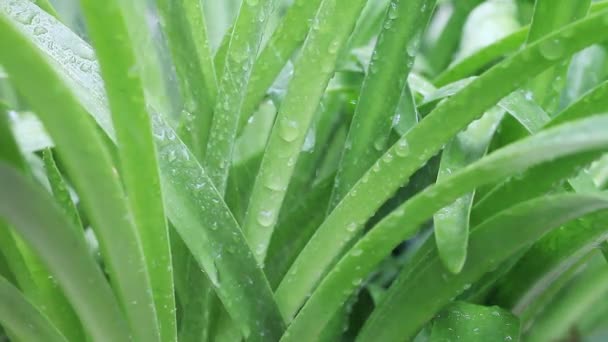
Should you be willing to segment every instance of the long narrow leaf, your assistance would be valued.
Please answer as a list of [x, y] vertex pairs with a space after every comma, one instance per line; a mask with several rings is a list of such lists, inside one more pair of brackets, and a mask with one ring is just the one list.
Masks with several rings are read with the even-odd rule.
[[[602, 137], [605, 127], [597, 127], [601, 120], [604, 125], [608, 124], [608, 115], [567, 125], [541, 133], [493, 153], [453, 174], [444, 180], [426, 189], [402, 205], [381, 221], [342, 258], [313, 293], [287, 331], [293, 336], [298, 336], [305, 331], [313, 331], [329, 319], [330, 315], [346, 301], [351, 292], [362, 284], [363, 280], [376, 265], [391, 253], [392, 249], [402, 241], [413, 236], [424, 222], [438, 210], [477, 187], [509, 176], [535, 165], [563, 156], [608, 147], [608, 137]], [[299, 302], [294, 299], [287, 303], [295, 307]], [[583, 133], [589, 140], [580, 138]], [[595, 134], [590, 133], [595, 126]], [[351, 290], [344, 291], [345, 287]]]
[[0, 199], [0, 215], [6, 218], [29, 245], [38, 253], [62, 288], [77, 313], [85, 329], [95, 341], [128, 341], [131, 334], [126, 323], [127, 322], [112, 291], [99, 268], [83, 243], [77, 236], [70, 222], [57, 207], [52, 205], [53, 199], [37, 186], [23, 177], [13, 168], [0, 162], [0, 182], [4, 191]]
[[[168, 216], [201, 267], [212, 281], [215, 290], [232, 318], [245, 336], [251, 334], [250, 339], [278, 338], [283, 331], [282, 322], [269, 285], [262, 272], [256, 264], [255, 259], [243, 236], [240, 228], [206, 174], [187, 147], [177, 138], [176, 134], [159, 114], [153, 114], [153, 133], [158, 153], [162, 188]], [[54, 42], [51, 45], [35, 40], [42, 51], [55, 61], [70, 82], [58, 81], [54, 83], [59, 88], [76, 92], [80, 101], [85, 104], [90, 114], [110, 138], [114, 139], [101, 80], [96, 67], [89, 70], [88, 77], [80, 77], [78, 64], [69, 61], [75, 54], [73, 48], [77, 51], [89, 51], [89, 47], [64, 27], [55, 22], [44, 22], [46, 29], [58, 34], [44, 36]], [[38, 54], [37, 50], [29, 50], [28, 54]], [[38, 10], [32, 9], [36, 15], [43, 16]], [[65, 54], [59, 54], [56, 50], [69, 52]], [[29, 30], [28, 37], [35, 37]], [[45, 62], [39, 65], [49, 67]]]
[[[502, 62], [475, 80], [460, 92], [438, 107], [390, 148], [383, 156], [361, 179], [324, 222], [299, 256], [277, 290], [276, 298], [283, 312], [289, 316], [295, 313], [331, 265], [341, 253], [344, 245], [358, 235], [364, 224], [397, 189], [408, 181], [412, 174], [441, 149], [451, 138], [468, 124], [531, 77], [588, 45], [607, 39], [608, 35], [598, 36], [597, 32], [608, 26], [608, 12], [604, 11], [579, 21], [556, 32], [522, 50], [509, 59]], [[560, 56], [543, 54], [541, 46], [548, 43], [553, 44], [556, 40], [560, 42]]]

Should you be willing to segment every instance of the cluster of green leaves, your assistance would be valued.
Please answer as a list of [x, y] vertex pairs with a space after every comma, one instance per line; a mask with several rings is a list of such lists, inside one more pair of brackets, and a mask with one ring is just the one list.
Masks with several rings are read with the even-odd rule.
[[608, 267], [600, 252], [608, 255], [608, 158], [608, 1], [574, 0], [328, 0], [158, 1], [82, 0], [76, 5], [60, 0], [1, 0], [0, 7], [0, 320], [4, 335], [13, 341], [353, 341], [548, 341], [581, 336], [602, 340], [608, 331], [608, 305]]

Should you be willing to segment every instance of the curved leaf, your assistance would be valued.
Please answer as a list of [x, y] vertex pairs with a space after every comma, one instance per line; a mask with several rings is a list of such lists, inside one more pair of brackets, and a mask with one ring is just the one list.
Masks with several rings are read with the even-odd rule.
[[23, 238], [39, 255], [63, 290], [79, 317], [86, 331], [96, 341], [104, 341], [108, 339], [115, 341], [128, 341], [131, 335], [122, 311], [104, 276], [83, 242], [75, 233], [75, 229], [58, 208], [52, 205], [53, 199], [31, 181], [27, 180], [12, 168], [0, 162], [0, 184], [4, 190], [0, 200], [0, 215], [8, 220]]
[[[602, 28], [608, 27], [608, 11], [604, 11], [567, 26], [520, 51], [471, 82], [471, 84], [440, 105], [392, 146], [361, 179], [327, 218], [292, 265], [291, 270], [278, 288], [275, 296], [283, 313], [288, 317], [295, 313], [331, 265], [342, 252], [343, 247], [358, 235], [364, 224], [399, 187], [405, 184], [412, 175], [418, 169], [434, 155], [456, 134], [472, 121], [531, 77], [586, 46], [608, 38], [608, 33], [604, 36], [598, 36], [598, 32], [604, 32]], [[554, 44], [557, 40], [560, 45], [560, 55], [547, 55], [542, 52], [546, 44]]]
[[[459, 275], [449, 275], [441, 271], [442, 266], [434, 250], [421, 263], [411, 268], [404, 268], [361, 331], [357, 341], [391, 340], [412, 338], [426, 321], [432, 318], [434, 313], [488, 271], [498, 266], [500, 262], [552, 229], [578, 217], [600, 210], [608, 209], [608, 196], [565, 194], [544, 197], [519, 204], [495, 216], [474, 229], [470, 235], [469, 260]], [[398, 318], [408, 317], [407, 321]]]
[[61, 342], [68, 342], [65, 338], [35, 307], [24, 298], [22, 294], [5, 279], [0, 277], [0, 321], [5, 329], [10, 330], [13, 335], [24, 341], [38, 341]]
[[358, 180], [386, 150], [395, 113], [415, 57], [424, 30], [435, 6], [435, 0], [417, 0], [415, 1], [392, 1], [387, 12], [382, 30], [379, 35], [366, 76], [361, 87], [357, 104], [341, 159], [331, 200], [329, 210], [333, 209]]
[[[324, 0], [321, 5], [304, 45], [294, 66], [294, 72], [271, 134], [253, 189], [243, 226], [248, 241], [255, 250], [258, 261], [262, 263], [265, 257], [269, 242], [291, 178], [299, 154], [304, 143], [307, 131], [327, 85], [334, 71], [339, 52], [344, 45], [356, 22], [357, 17], [366, 1], [360, 0]], [[308, 70], [316, 70], [313, 74]]]
[[[147, 336], [154, 342], [158, 331], [154, 311], [151, 307], [152, 299], [147, 272], [140, 272], [146, 268], [137, 231], [130, 219], [131, 215], [124, 192], [114, 169], [109, 152], [89, 117], [71, 91], [62, 86], [63, 80], [22, 32], [38, 33], [37, 39], [48, 39], [49, 32], [34, 22], [29, 23], [13, 22], [6, 18], [19, 9], [26, 11], [36, 11], [35, 5], [26, 1], [19, 3], [10, 3], [0, 7], [0, 28], [3, 38], [0, 42], [0, 62], [10, 75], [14, 85], [21, 92], [38, 115], [56, 144], [57, 151], [61, 157], [87, 212], [99, 239], [102, 253], [112, 279], [112, 284], [127, 314], [133, 334], [139, 337]], [[53, 18], [47, 17], [48, 22], [54, 22]], [[38, 18], [47, 14], [39, 13]], [[50, 89], [46, 84], [54, 84]]]
[[361, 285], [365, 277], [402, 241], [413, 236], [422, 224], [437, 211], [478, 186], [499, 180], [538, 164], [563, 156], [608, 147], [608, 138], [603, 132], [608, 124], [608, 116], [601, 116], [562, 126], [538, 134], [499, 150], [451, 175], [444, 180], [424, 190], [402, 205], [381, 221], [366, 235], [340, 260], [315, 291], [288, 328], [286, 335], [298, 336], [306, 330], [310, 334], [323, 326], [331, 314], [345, 302], [352, 291]]
[[[159, 114], [153, 114], [153, 133], [158, 154], [162, 188], [167, 214], [178, 232], [205, 273], [214, 281], [213, 286], [229, 313], [244, 335], [251, 334], [250, 339], [262, 339], [280, 335], [283, 329], [282, 322], [269, 285], [244, 238], [238, 225], [196, 159]], [[52, 34], [44, 36], [54, 43], [37, 40], [30, 30], [25, 36], [32, 38], [39, 48], [54, 61], [69, 81], [54, 81], [55, 88], [69, 93], [64, 98], [73, 98], [70, 91], [75, 93], [88, 111], [110, 138], [115, 139], [107, 110], [103, 87], [95, 62], [84, 78], [77, 63], [70, 60], [80, 55], [75, 52], [90, 51], [89, 47], [63, 26], [55, 22], [41, 20], [39, 24]], [[12, 50], [17, 46], [28, 49], [26, 55], [37, 56], [41, 53], [22, 38], [21, 44], [12, 44]], [[36, 64], [40, 68], [49, 68], [48, 62], [44, 60]], [[41, 12], [32, 9], [35, 15], [43, 18]], [[38, 72], [33, 80], [38, 80], [43, 74]], [[73, 148], [82, 148], [82, 144], [74, 144]], [[92, 158], [98, 159], [100, 155], [94, 154]], [[129, 247], [121, 247], [127, 252]], [[37, 82], [36, 86], [44, 86]], [[218, 282], [218, 272], [221, 278]]]
[[519, 319], [507, 311], [498, 307], [487, 307], [461, 302], [456, 302], [446, 307], [442, 312], [440, 312], [433, 323], [430, 342], [449, 342], [455, 339], [470, 342], [501, 341], [511, 341], [515, 342], [519, 341]]
[[150, 281], [148, 287], [143, 287], [138, 290], [152, 293], [151, 312], [139, 311], [140, 319], [145, 317], [150, 321], [138, 323], [148, 332], [141, 335], [142, 340], [153, 341], [153, 334], [158, 333], [161, 341], [176, 341], [176, 331], [175, 302], [168, 231], [161, 194], [158, 165], [149, 115], [146, 109], [144, 94], [143, 79], [133, 68], [137, 63], [134, 47], [130, 40], [125, 38], [128, 34], [125, 11], [121, 10], [119, 1], [108, 0], [103, 2], [92, 0], [80, 0], [87, 23], [89, 33], [94, 44], [96, 54], [99, 60], [117, 137], [118, 154], [120, 159], [122, 179], [145, 260], [145, 272]]

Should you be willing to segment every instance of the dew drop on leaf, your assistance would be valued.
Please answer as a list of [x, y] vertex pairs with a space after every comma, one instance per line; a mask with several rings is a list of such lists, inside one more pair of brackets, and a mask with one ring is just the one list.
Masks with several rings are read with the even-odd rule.
[[410, 149], [409, 143], [408, 143], [407, 139], [403, 138], [397, 142], [395, 149], [395, 152], [397, 156], [401, 157], [405, 157], [409, 155]]
[[259, 212], [258, 217], [258, 222], [261, 226], [268, 227], [274, 224], [274, 212], [270, 210], [263, 210]]
[[294, 141], [298, 136], [300, 132], [299, 131], [298, 123], [296, 121], [285, 119], [284, 119], [280, 121], [279, 134], [284, 141], [290, 142]]
[[540, 45], [540, 52], [546, 59], [551, 60], [556, 60], [562, 58], [565, 52], [565, 49], [561, 41], [557, 39], [550, 39], [552, 40], [543, 41]]

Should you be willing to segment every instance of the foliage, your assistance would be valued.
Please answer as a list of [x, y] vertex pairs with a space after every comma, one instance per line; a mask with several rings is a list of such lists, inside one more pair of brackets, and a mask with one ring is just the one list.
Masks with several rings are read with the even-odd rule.
[[234, 0], [126, 1], [0, 0], [0, 323], [3, 335], [12, 341], [375, 341], [602, 340], [608, 334], [607, 305], [598, 305], [608, 294], [608, 272], [600, 251], [608, 256], [608, 195], [605, 191], [608, 169], [608, 1], [494, 0]]

